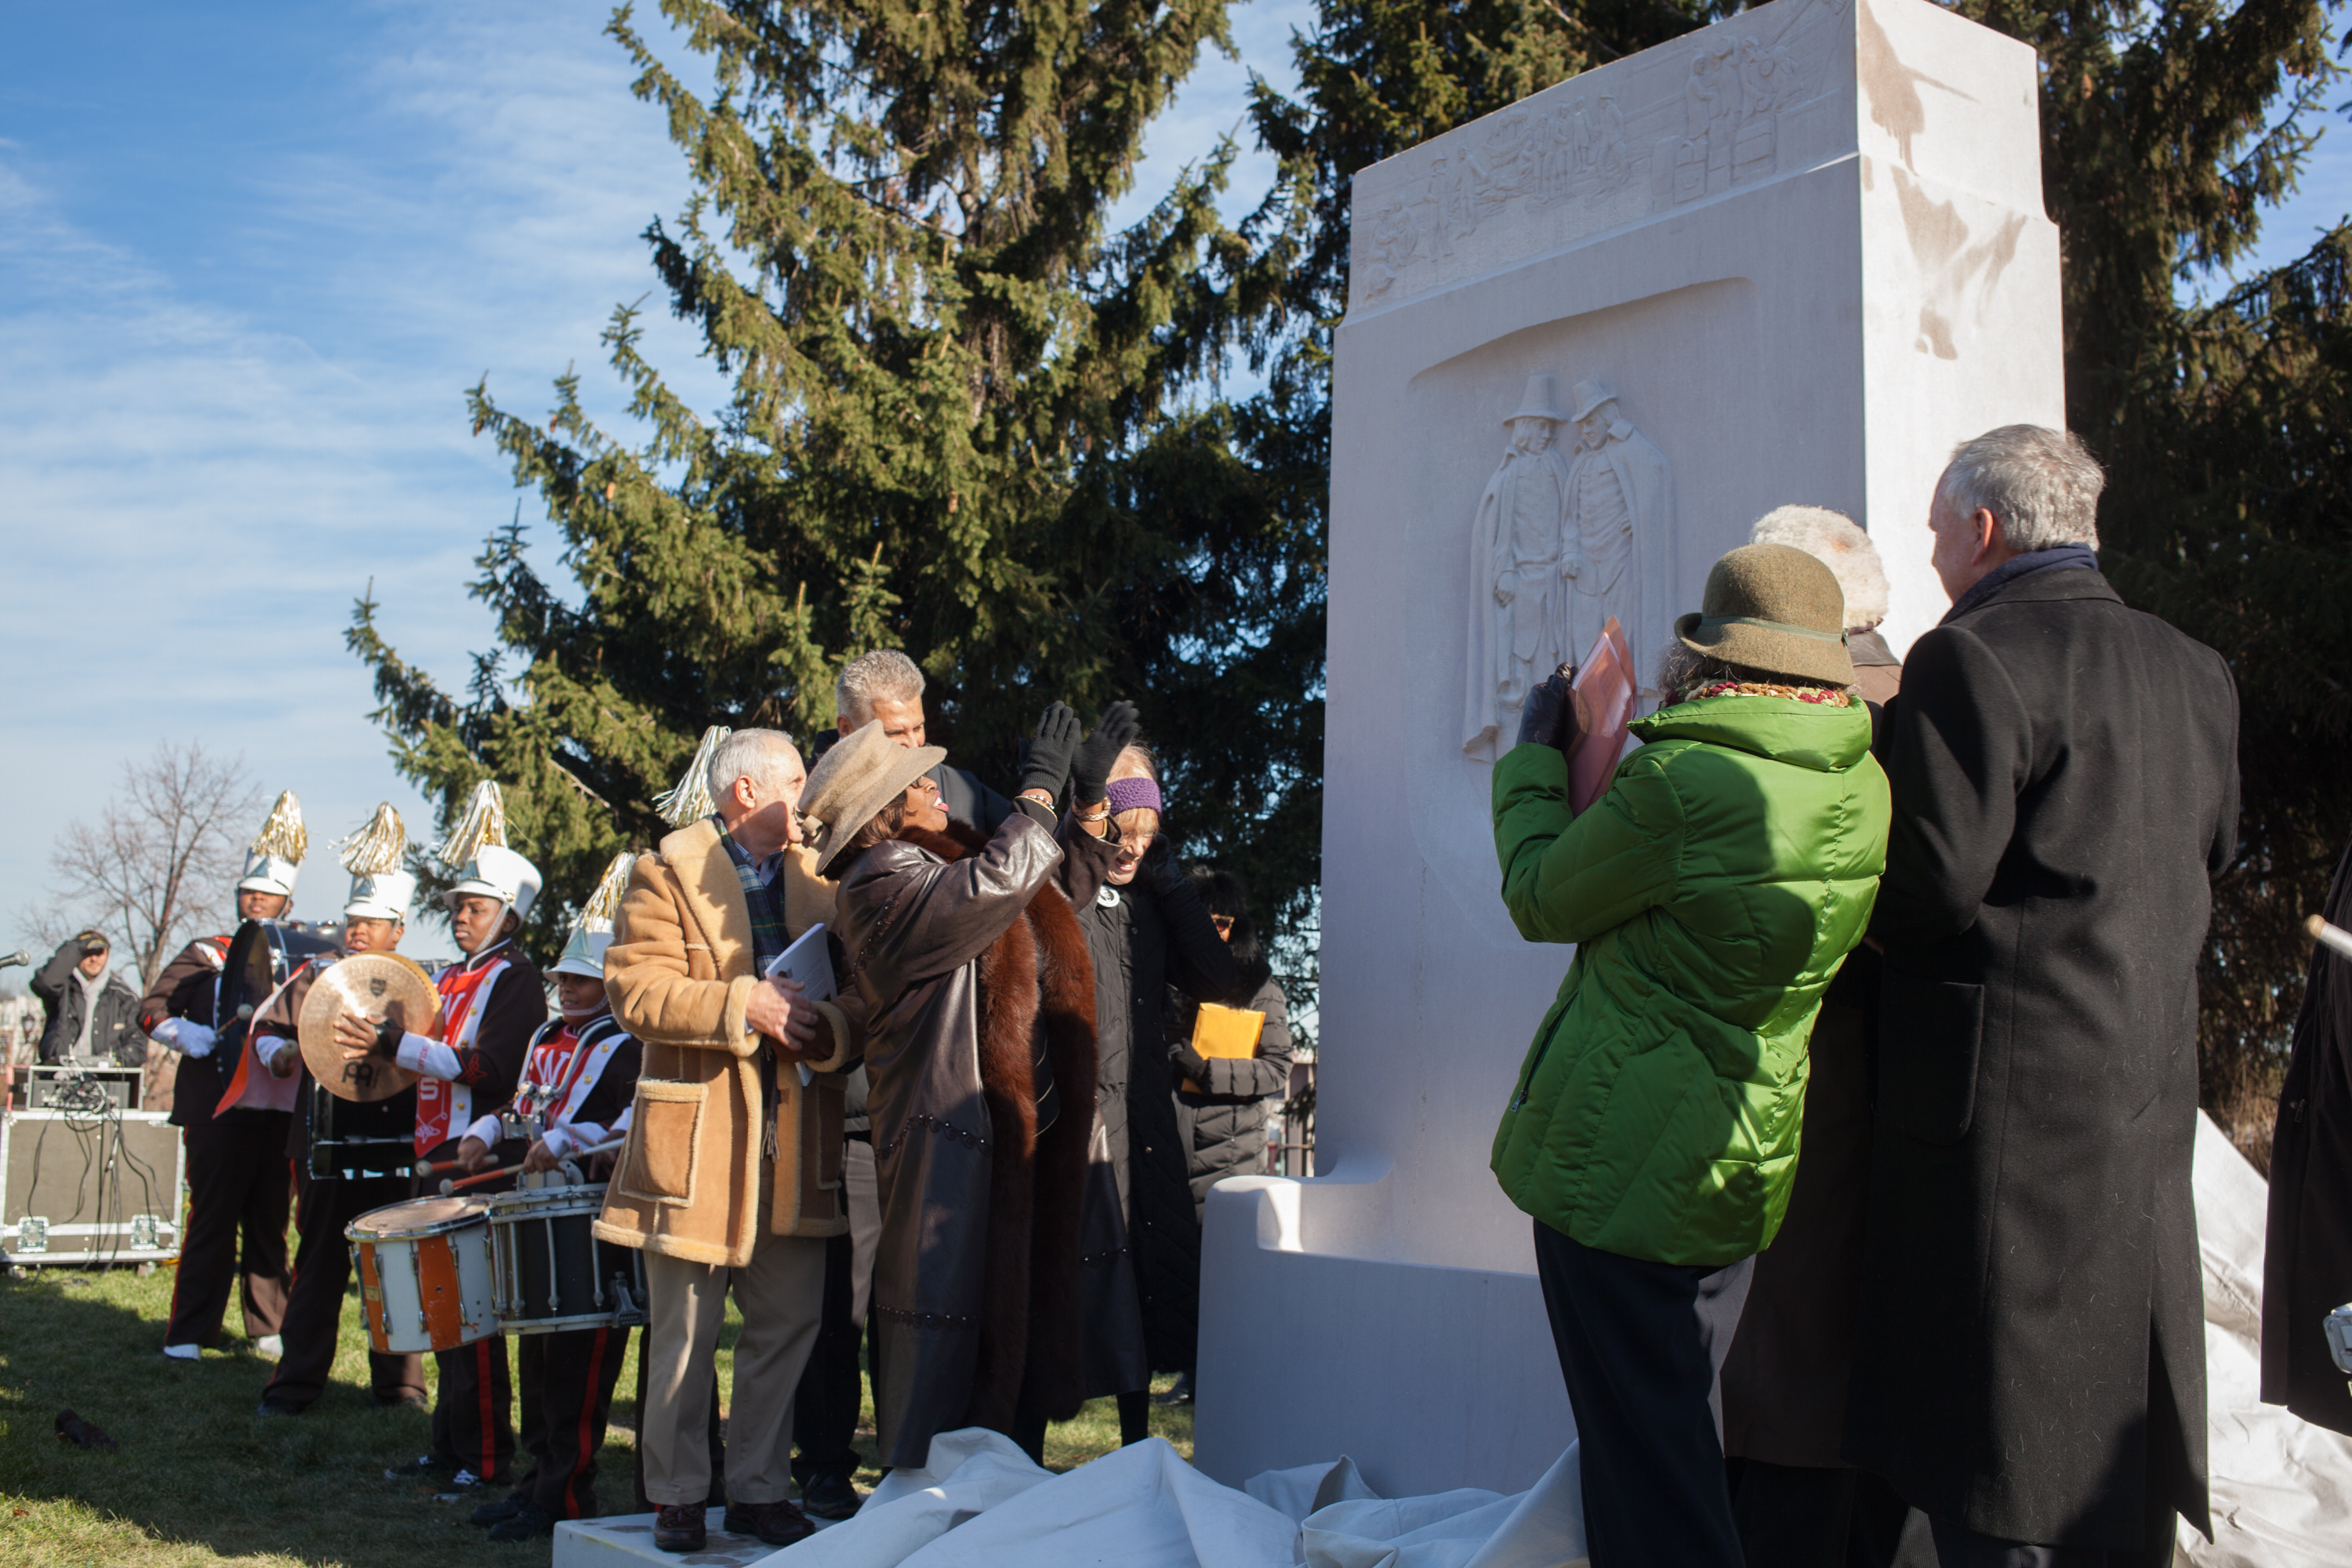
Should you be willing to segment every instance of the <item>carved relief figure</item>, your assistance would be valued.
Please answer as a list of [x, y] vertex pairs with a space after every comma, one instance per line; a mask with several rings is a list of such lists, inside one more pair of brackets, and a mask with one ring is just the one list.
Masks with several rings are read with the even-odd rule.
[[1504, 420], [1511, 444], [1480, 497], [1473, 535], [1471, 580], [1473, 592], [1463, 750], [1490, 762], [1502, 737], [1516, 732], [1520, 710], [1532, 685], [1549, 674], [1565, 657], [1567, 626], [1562, 541], [1573, 477], [1554, 439], [1568, 416], [1555, 405], [1551, 375], [1531, 374], [1519, 407]]
[[1643, 611], [1643, 598], [1670, 586], [1674, 520], [1670, 468], [1663, 453], [1622, 416], [1614, 395], [1599, 380], [1584, 380], [1573, 389], [1579, 447], [1569, 467], [1567, 529], [1562, 550], [1562, 570], [1570, 587], [1563, 657], [1581, 659], [1612, 614], [1618, 617], [1638, 650], [1664, 634]]
[[1369, 235], [1370, 254], [1365, 266], [1360, 297], [1369, 300], [1384, 293], [1399, 279], [1420, 242], [1420, 233], [1409, 208], [1402, 200], [1393, 200], [1374, 216]]

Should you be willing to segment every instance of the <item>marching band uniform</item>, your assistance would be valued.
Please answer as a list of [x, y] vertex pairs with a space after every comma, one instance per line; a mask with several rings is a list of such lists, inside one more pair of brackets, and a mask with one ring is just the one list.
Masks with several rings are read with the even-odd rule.
[[[501, 1105], [514, 1094], [531, 1040], [547, 1017], [546, 982], [512, 938], [495, 929], [480, 950], [442, 969], [435, 978], [444, 1016], [437, 1039], [385, 1024], [377, 1049], [417, 1074], [413, 1149], [419, 1161], [446, 1161], [474, 1121], [478, 1107]], [[516, 1441], [509, 1417], [512, 1384], [503, 1335], [493, 1335], [457, 1350], [435, 1352], [439, 1382], [432, 1422], [432, 1467], [458, 1470], [460, 1480], [505, 1481]], [[484, 782], [457, 828], [436, 855], [444, 864], [462, 866], [457, 879], [442, 898], [451, 910], [466, 896], [499, 898], [520, 920], [525, 918], [541, 886], [538, 868], [503, 844], [503, 813], [494, 783]]]
[[[410, 1194], [409, 1158], [395, 1145], [379, 1145], [378, 1174], [320, 1173], [312, 1170], [313, 1120], [321, 1094], [299, 1053], [298, 1024], [311, 987], [339, 955], [320, 954], [306, 962], [262, 1007], [250, 1029], [247, 1061], [239, 1068], [238, 1082], [286, 1086], [292, 1092], [292, 1126], [287, 1151], [296, 1172], [299, 1240], [282, 1333], [283, 1353], [261, 1396], [260, 1415], [298, 1415], [324, 1394], [336, 1352], [352, 1263], [344, 1227], [365, 1212], [404, 1201]], [[387, 803], [345, 854], [344, 863], [353, 875], [343, 916], [404, 923], [417, 879], [399, 868], [406, 841], [398, 816]], [[411, 1134], [416, 1118], [415, 1088], [367, 1104], [338, 1100], [332, 1106], [335, 1131], [344, 1136], [394, 1137]], [[421, 1354], [382, 1352], [369, 1349], [370, 1387], [376, 1405], [423, 1404], [426, 1395]], [[270, 1070], [286, 1052], [295, 1052], [296, 1072], [281, 1079]], [[236, 1082], [226, 1098], [238, 1098]]]
[[[520, 1540], [548, 1533], [558, 1520], [596, 1516], [596, 1465], [626, 1348], [628, 1329], [600, 1326], [518, 1336], [521, 1444], [534, 1462], [507, 1501], [477, 1510], [476, 1522], [491, 1524], [493, 1540]], [[514, 1099], [499, 1111], [480, 1118], [467, 1131], [486, 1146], [543, 1141], [558, 1160], [569, 1159], [625, 1130], [640, 1065], [641, 1048], [602, 1002], [585, 1018], [551, 1017], [535, 1034]], [[618, 857], [551, 973], [603, 978], [604, 952], [612, 941], [609, 910], [625, 888], [632, 856]]]
[[[190, 1361], [218, 1340], [232, 1277], [240, 1276], [245, 1333], [266, 1353], [276, 1354], [290, 1283], [285, 1237], [291, 1189], [285, 1154], [291, 1118], [282, 1110], [236, 1108], [216, 1116], [225, 1079], [214, 1052], [217, 1033], [235, 1020], [216, 1016], [230, 934], [194, 940], [160, 973], [140, 1004], [140, 1026], [153, 1039], [179, 1054], [170, 1122], [183, 1128], [189, 1205], [165, 1338], [165, 1354]], [[237, 890], [292, 896], [307, 842], [295, 796], [283, 793], [248, 851]]]

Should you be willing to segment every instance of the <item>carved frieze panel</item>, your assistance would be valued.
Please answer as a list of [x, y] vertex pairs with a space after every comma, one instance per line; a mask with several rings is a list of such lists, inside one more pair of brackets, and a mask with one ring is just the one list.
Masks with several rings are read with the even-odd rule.
[[[1446, 281], [1808, 166], [1837, 134], [1827, 110], [1851, 105], [1853, 32], [1853, 0], [1780, 0], [1669, 45], [1571, 79], [1509, 110], [1403, 153], [1357, 176], [1349, 290], [1351, 310], [1386, 306]], [[1851, 113], [1843, 136], [1852, 145]]]

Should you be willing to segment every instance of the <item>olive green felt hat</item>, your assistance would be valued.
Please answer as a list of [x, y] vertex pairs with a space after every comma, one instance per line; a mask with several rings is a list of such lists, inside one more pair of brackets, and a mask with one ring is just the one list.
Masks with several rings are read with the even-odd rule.
[[1853, 684], [1855, 676], [1845, 641], [1843, 596], [1830, 567], [1804, 551], [1780, 543], [1757, 543], [1736, 548], [1720, 557], [1708, 573], [1701, 611], [1678, 616], [1674, 629], [1682, 644], [1711, 658], [1756, 670], [1843, 686]]

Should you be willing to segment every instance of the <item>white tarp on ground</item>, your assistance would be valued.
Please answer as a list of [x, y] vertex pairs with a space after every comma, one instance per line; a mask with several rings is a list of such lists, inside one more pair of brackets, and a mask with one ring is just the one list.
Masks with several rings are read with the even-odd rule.
[[2211, 1505], [2216, 1540], [2210, 1544], [2184, 1525], [2181, 1555], [2197, 1568], [2338, 1568], [2352, 1558], [2352, 1441], [2260, 1401], [2260, 1337], [2267, 1185], [2213, 1122], [2200, 1113], [2193, 1180], [2204, 1275]]
[[[935, 1437], [925, 1469], [895, 1471], [876, 1489], [856, 1518], [765, 1560], [781, 1568], [1000, 1568], [1005, 1564], [1118, 1564], [1126, 1568], [1577, 1568], [1585, 1562], [1577, 1449], [1573, 1445], [1533, 1489], [1512, 1497], [1474, 1489], [1402, 1500], [1379, 1500], [1346, 1459], [1264, 1474], [1234, 1491], [1201, 1476], [1162, 1440], [1138, 1443], [1058, 1477], [1034, 1465], [1003, 1436], [979, 1428]], [[2214, 1543], [2184, 1528], [2178, 1562], [2201, 1568], [2342, 1568], [2352, 1550], [2352, 1442], [2259, 1402], [2258, 1354], [2266, 1185], [2216, 1127], [2200, 1115], [2193, 1175], [2205, 1276]]]

